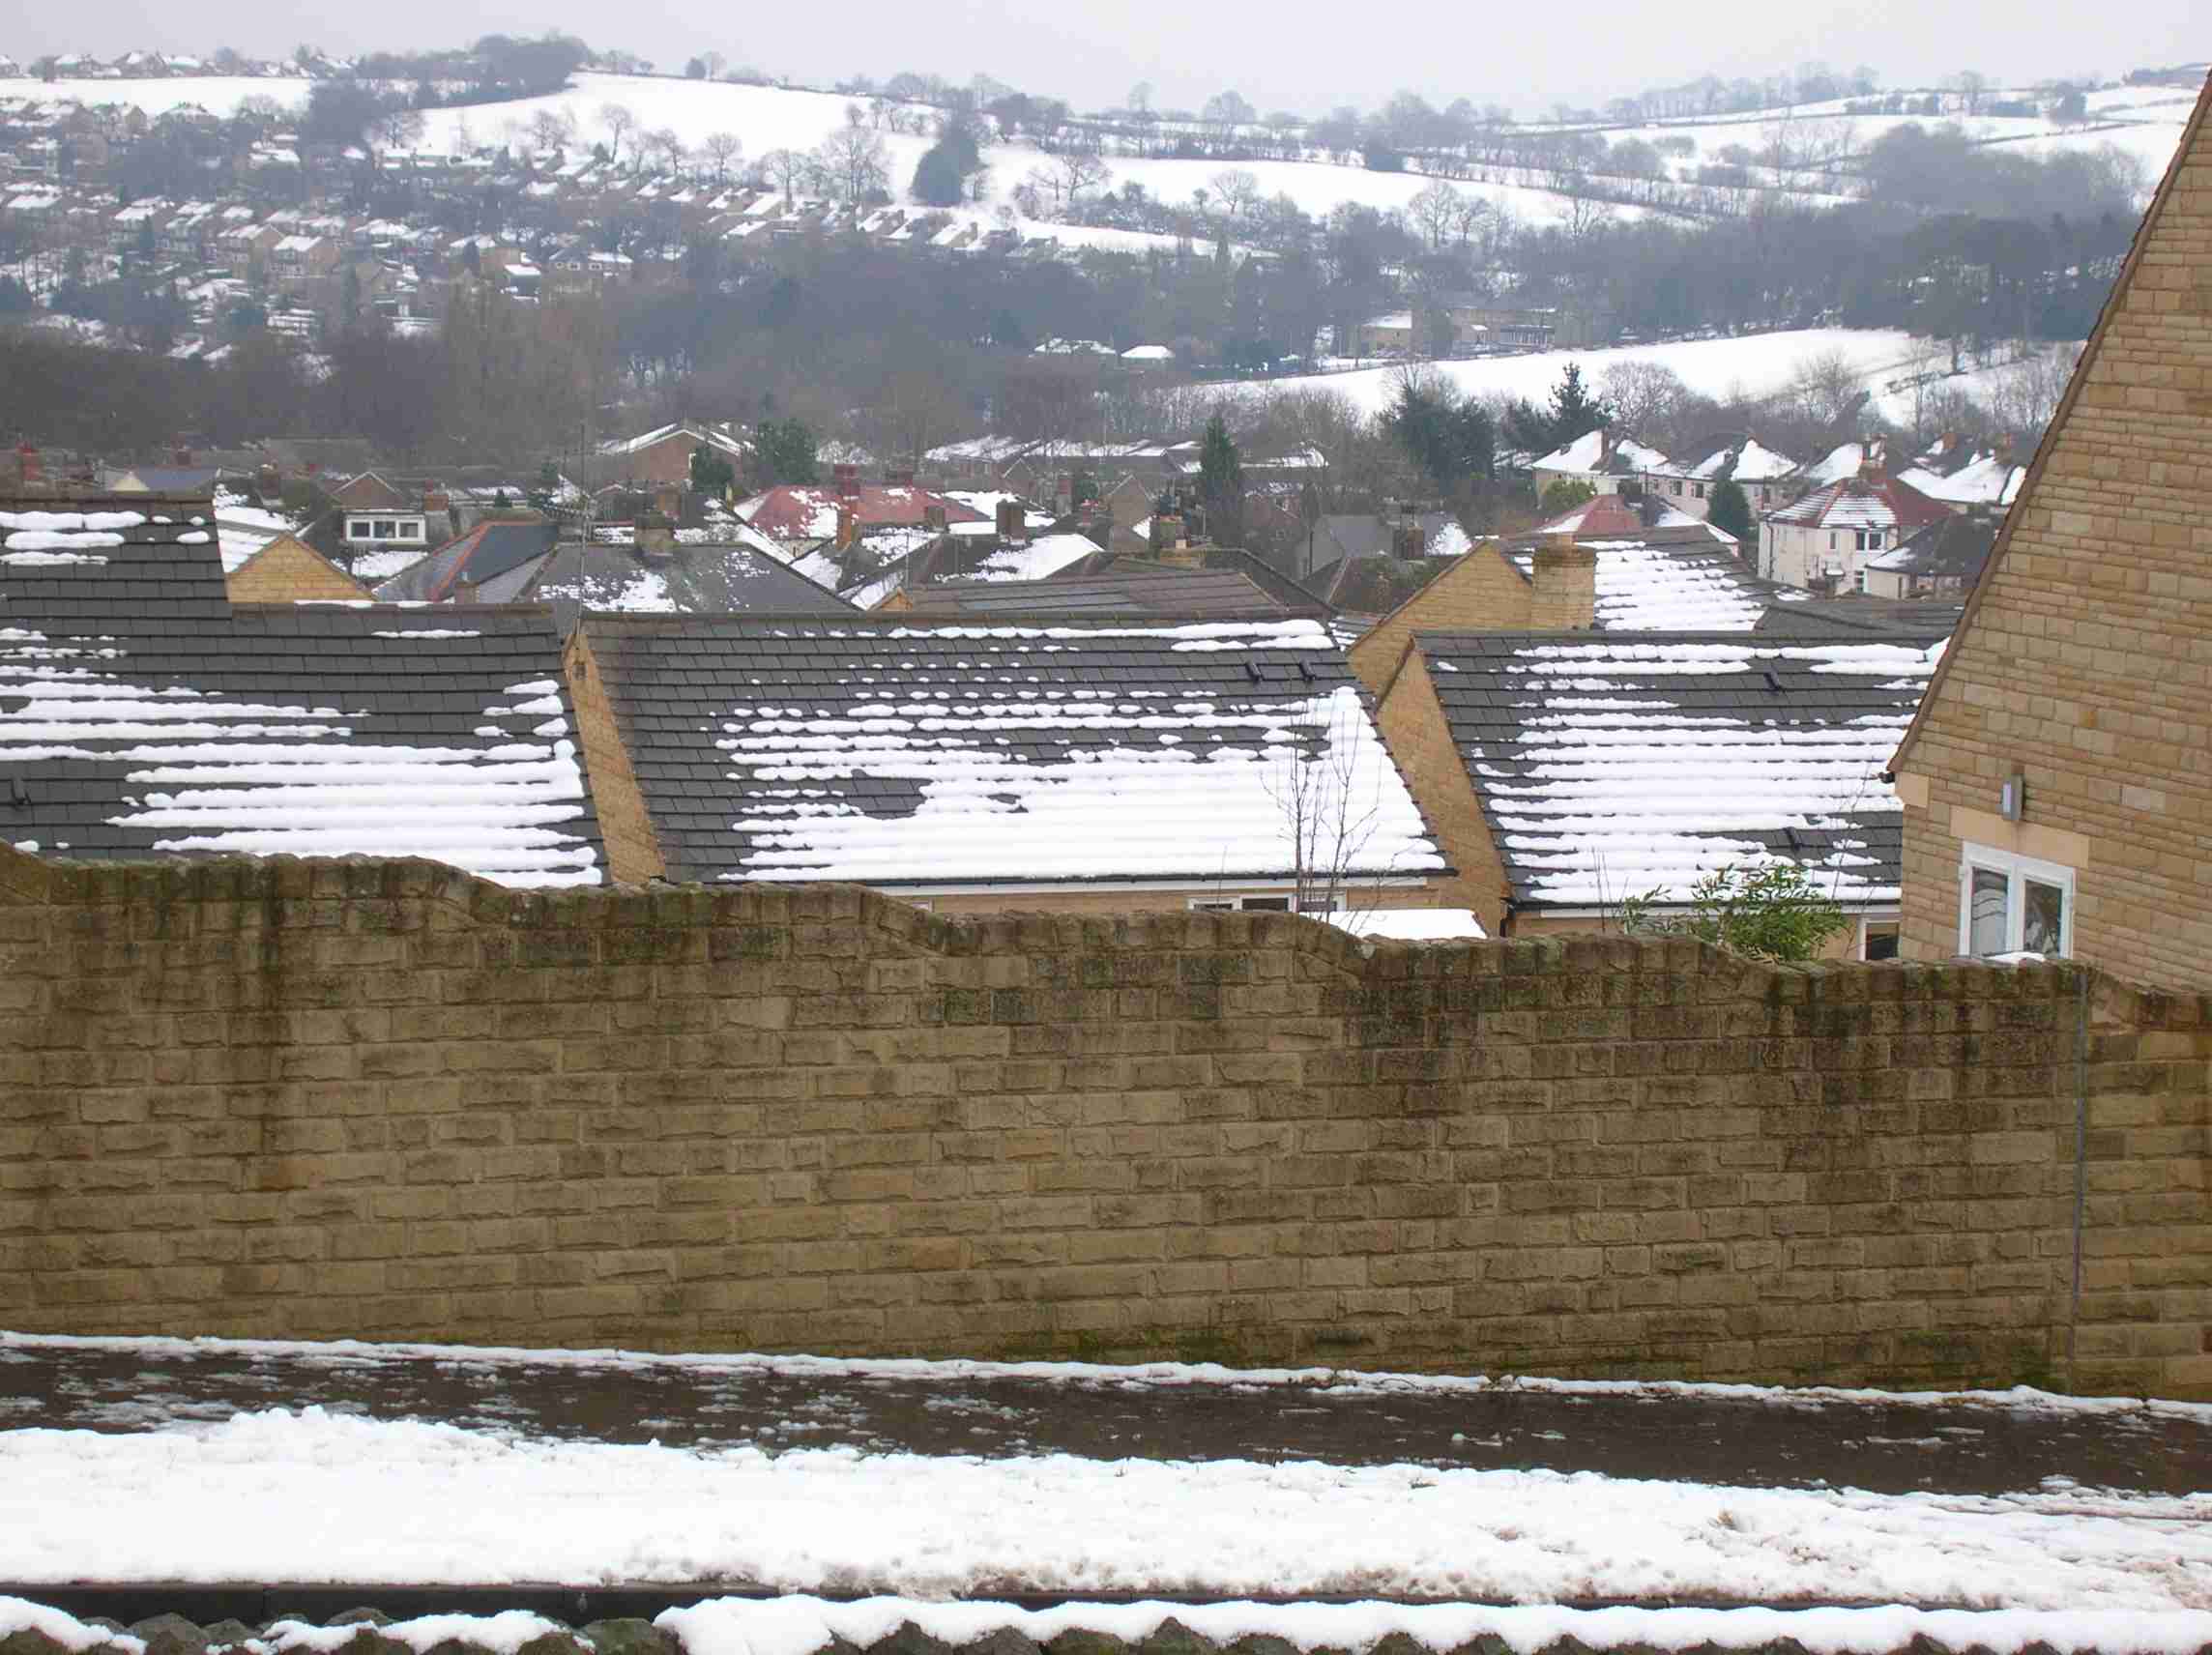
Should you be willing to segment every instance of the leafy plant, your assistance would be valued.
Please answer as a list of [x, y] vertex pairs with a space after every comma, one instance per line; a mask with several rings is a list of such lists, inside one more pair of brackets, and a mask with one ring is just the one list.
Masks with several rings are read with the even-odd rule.
[[1621, 929], [1629, 934], [1688, 936], [1752, 958], [1784, 963], [1814, 959], [1824, 944], [1850, 923], [1839, 905], [1821, 891], [1802, 867], [1792, 862], [1737, 863], [1711, 871], [1689, 887], [1688, 899], [1679, 912], [1659, 912], [1666, 903], [1660, 889], [1623, 899], [1616, 913]]
[[1574, 479], [1557, 479], [1544, 489], [1539, 505], [1540, 515], [1547, 520], [1564, 513], [1591, 500], [1595, 492], [1590, 484]]

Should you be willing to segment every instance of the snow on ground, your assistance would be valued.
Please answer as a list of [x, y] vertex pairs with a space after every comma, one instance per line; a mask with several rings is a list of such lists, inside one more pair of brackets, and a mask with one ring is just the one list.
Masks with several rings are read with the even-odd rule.
[[[1586, 350], [1560, 349], [1523, 355], [1434, 363], [1435, 370], [1467, 393], [1520, 396], [1543, 403], [1570, 361], [1580, 363], [1586, 384], [1595, 386], [1607, 370], [1618, 363], [1653, 363], [1674, 370], [1695, 392], [1723, 397], [1738, 390], [1756, 397], [1783, 390], [1807, 360], [1840, 352], [1877, 388], [1907, 369], [1919, 350], [1910, 334], [1900, 331], [1828, 328], [1779, 332], [1735, 337]], [[1326, 390], [1345, 395], [1366, 413], [1380, 412], [1395, 395], [1396, 367], [1381, 366], [1353, 372], [1278, 379], [1226, 388], [1248, 394], [1299, 390]]]
[[887, 1598], [836, 1603], [803, 1596], [768, 1601], [724, 1598], [663, 1612], [655, 1623], [681, 1640], [687, 1655], [810, 1655], [837, 1641], [864, 1647], [888, 1638], [906, 1622], [957, 1648], [1008, 1630], [1044, 1645], [1069, 1630], [1091, 1631], [1137, 1645], [1170, 1618], [1224, 1648], [1245, 1638], [1277, 1638], [1299, 1649], [1370, 1649], [1396, 1633], [1436, 1653], [1496, 1640], [1523, 1655], [1569, 1639], [1594, 1651], [1636, 1645], [1654, 1650], [1754, 1649], [1786, 1640], [1832, 1655], [1906, 1649], [1923, 1638], [1939, 1648], [2015, 1655], [2036, 1642], [2059, 1651], [2120, 1650], [2194, 1655], [2212, 1623], [2204, 1614], [2002, 1611], [1980, 1613], [1898, 1608], [1808, 1611], [1520, 1607], [1383, 1604], [1070, 1604], [1034, 1611], [996, 1603], [931, 1604]]
[[720, 1450], [532, 1441], [420, 1421], [380, 1422], [280, 1408], [129, 1434], [26, 1430], [0, 1434], [0, 1578], [31, 1585], [78, 1580], [95, 1556], [103, 1582], [424, 1583], [742, 1582], [788, 1591], [881, 1590], [928, 1598], [1007, 1591], [1445, 1597], [1528, 1603], [1592, 1598], [1882, 1602], [1956, 1608], [2155, 1611], [2212, 1608], [2212, 1495], [2133, 1497], [2070, 1489], [1998, 1498], [1726, 1488], [1549, 1472], [1289, 1463], [1096, 1461], [1062, 1455], [985, 1461], [836, 1450]]

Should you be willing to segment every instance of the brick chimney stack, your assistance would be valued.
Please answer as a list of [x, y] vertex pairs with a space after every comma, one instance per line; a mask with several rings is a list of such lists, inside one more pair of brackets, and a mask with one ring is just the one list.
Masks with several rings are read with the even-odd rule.
[[42, 483], [44, 479], [43, 458], [39, 450], [26, 442], [18, 448], [16, 454], [21, 480], [25, 485]]
[[1533, 552], [1531, 573], [1530, 630], [1586, 630], [1594, 625], [1596, 552], [1593, 548], [1577, 544], [1571, 534], [1547, 535]]
[[858, 497], [859, 486], [858, 464], [839, 463], [832, 466], [832, 485], [834, 494], [842, 501], [849, 501]]
[[996, 504], [995, 526], [997, 536], [1002, 542], [1011, 545], [1025, 544], [1027, 537], [1026, 511], [1020, 501], [1003, 500]]

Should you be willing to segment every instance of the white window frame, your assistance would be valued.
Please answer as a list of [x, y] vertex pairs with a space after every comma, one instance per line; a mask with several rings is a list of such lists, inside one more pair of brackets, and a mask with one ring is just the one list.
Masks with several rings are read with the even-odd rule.
[[1959, 955], [1974, 957], [1971, 948], [1973, 873], [1976, 869], [2003, 875], [2007, 881], [2006, 932], [2002, 953], [2022, 952], [2024, 927], [2023, 882], [2030, 880], [2061, 890], [2062, 903], [2058, 957], [2072, 957], [2075, 933], [2077, 893], [2076, 871], [2068, 866], [1969, 842], [1963, 844], [1959, 879]]
[[356, 517], [348, 516], [345, 538], [349, 540], [367, 540], [372, 538], [373, 520], [366, 516]]
[[1899, 943], [1899, 953], [1888, 958], [1902, 958], [1902, 933], [1901, 918], [1898, 915], [1863, 915], [1858, 922], [1856, 958], [1863, 962], [1869, 960], [1868, 947], [1872, 929], [1877, 926], [1886, 927], [1896, 935]]
[[[1210, 897], [1192, 897], [1185, 900], [1188, 911], [1222, 912], [1297, 912], [1296, 898], [1288, 893], [1260, 893], [1252, 895]], [[1264, 908], [1250, 909], [1252, 903], [1264, 903]], [[1287, 904], [1287, 908], [1276, 905]]]

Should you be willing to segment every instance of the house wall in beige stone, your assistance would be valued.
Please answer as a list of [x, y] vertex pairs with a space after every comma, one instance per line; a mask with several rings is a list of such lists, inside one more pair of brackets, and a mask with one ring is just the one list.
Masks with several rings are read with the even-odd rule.
[[1348, 650], [1346, 658], [1372, 695], [1381, 696], [1409, 642], [1419, 631], [1510, 631], [1529, 628], [1533, 600], [1531, 583], [1515, 568], [1494, 540], [1480, 543], [1381, 620]]
[[[508, 892], [424, 862], [46, 864], [0, 846], [0, 1323], [19, 1329], [984, 1356], [1194, 1357], [1396, 1368], [1914, 1384], [2035, 1382], [2212, 1398], [2212, 1227], [2205, 1176], [2212, 1003], [2124, 991], [2074, 966], [1761, 968], [1676, 941], [1368, 945], [1289, 915], [937, 917], [856, 887]], [[2084, 1282], [2073, 1289], [2078, 1187]]]
[[564, 664], [594, 802], [613, 878], [621, 883], [641, 885], [665, 877], [666, 863], [611, 702], [583, 626], [573, 630], [564, 652]]
[[225, 576], [226, 593], [233, 603], [287, 603], [309, 600], [366, 601], [372, 596], [365, 586], [291, 535], [281, 534]]
[[1501, 936], [1509, 889], [1503, 863], [1429, 674], [1416, 653], [1407, 653], [1395, 666], [1377, 701], [1377, 727], [1456, 876], [1441, 883], [1436, 906], [1471, 909], [1490, 937]]
[[[2066, 862], [2077, 874], [2073, 952], [2120, 974], [2177, 982], [2212, 982], [2212, 127], [2201, 100], [2168, 176], [1913, 730], [1899, 756], [1905, 825], [1905, 947], [1915, 958], [1943, 958], [1958, 950], [1961, 846], [1968, 840]], [[2025, 813], [2018, 824], [2002, 818], [2000, 789], [2015, 770], [2025, 777]]]

